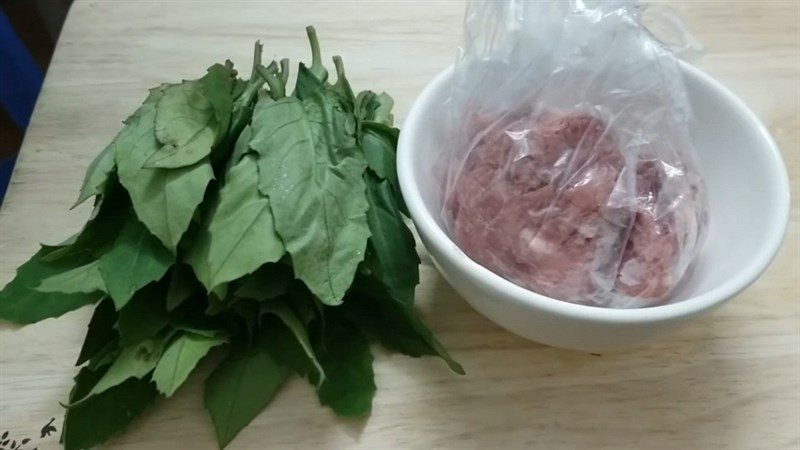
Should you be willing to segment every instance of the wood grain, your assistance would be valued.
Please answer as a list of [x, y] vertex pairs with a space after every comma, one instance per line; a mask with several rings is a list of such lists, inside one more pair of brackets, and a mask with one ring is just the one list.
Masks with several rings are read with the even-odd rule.
[[[797, 205], [800, 170], [800, 33], [797, 1], [673, 1], [709, 52], [697, 64], [735, 91], [765, 122], [781, 148], [790, 171], [793, 202], [790, 229], [780, 254], [762, 278], [731, 303], [658, 342], [632, 350], [597, 356], [549, 348], [523, 340], [495, 326], [467, 306], [426, 261], [417, 297], [424, 316], [469, 374], [463, 377], [452, 375], [440, 361], [379, 353], [375, 367], [379, 389], [371, 418], [363, 422], [341, 421], [319, 406], [310, 386], [296, 379], [271, 404], [231, 445], [231, 449], [280, 448], [799, 448], [800, 440], [800, 210]], [[461, 32], [462, 2], [326, 2], [76, 1], [65, 25], [23, 147], [0, 218], [0, 286], [10, 281], [16, 268], [36, 250], [38, 242], [57, 242], [74, 232], [88, 216], [87, 206], [68, 212], [89, 161], [119, 129], [121, 120], [140, 103], [148, 88], [163, 81], [198, 77], [210, 63], [230, 57], [248, 71], [253, 40], [263, 40], [267, 57], [309, 58], [302, 27], [315, 23], [326, 55], [342, 54], [354, 88], [383, 88], [397, 99], [397, 115], [401, 119], [425, 84], [454, 59]], [[57, 435], [38, 440], [40, 428], [53, 416], [59, 432], [63, 411], [57, 402], [66, 399], [90, 310], [86, 309], [21, 329], [0, 326], [0, 428], [18, 439], [30, 437], [39, 449], [58, 449]], [[202, 405], [202, 373], [168, 401], [161, 402], [107, 447], [119, 449], [215, 449], [211, 425]]]

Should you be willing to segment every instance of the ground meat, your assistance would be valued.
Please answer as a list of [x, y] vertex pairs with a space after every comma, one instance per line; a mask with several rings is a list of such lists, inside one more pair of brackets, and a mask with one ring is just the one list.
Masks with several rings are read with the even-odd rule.
[[687, 269], [686, 247], [695, 245], [701, 220], [696, 201], [699, 181], [676, 165], [641, 154], [626, 154], [620, 149], [613, 128], [591, 114], [526, 114], [490, 125], [474, 118], [474, 127], [482, 130], [476, 137], [446, 201], [454, 239], [467, 255], [489, 269], [524, 287], [548, 296], [576, 303], [614, 307], [634, 307], [662, 303]]

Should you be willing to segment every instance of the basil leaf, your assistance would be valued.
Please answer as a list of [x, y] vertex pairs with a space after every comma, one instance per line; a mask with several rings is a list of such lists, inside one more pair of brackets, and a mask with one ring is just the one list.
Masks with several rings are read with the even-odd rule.
[[191, 326], [177, 325], [173, 327], [179, 331], [208, 338], [217, 338], [223, 335], [224, 333], [223, 331], [216, 329], [212, 329], [198, 328]]
[[227, 284], [222, 284], [212, 291], [208, 293], [207, 299], [208, 305], [207, 309], [205, 310], [205, 314], [209, 316], [214, 316], [228, 311], [234, 302], [227, 298]]
[[233, 65], [230, 61], [226, 61], [225, 65], [219, 64], [215, 64], [207, 70], [207, 74], [199, 80], [202, 85], [203, 93], [213, 105], [216, 120], [221, 126], [222, 131], [217, 138], [217, 142], [221, 141], [228, 129], [228, 125], [230, 124], [234, 100], [243, 92], [237, 86], [239, 80], [236, 79], [237, 72], [233, 69]]
[[231, 94], [234, 78], [234, 72], [224, 66], [217, 64], [208, 69], [208, 74], [199, 80], [184, 82], [166, 89], [162, 98], [157, 101], [155, 123], [155, 134], [162, 146], [158, 151], [151, 154], [143, 166], [151, 168], [177, 168], [192, 165], [207, 157], [214, 146], [224, 137], [229, 125], [233, 101]]
[[143, 105], [125, 127], [126, 139], [117, 143], [116, 158], [119, 180], [128, 192], [137, 216], [147, 227], [167, 248], [174, 252], [181, 237], [185, 233], [198, 206], [204, 197], [207, 184], [213, 179], [213, 171], [207, 159], [203, 159], [192, 165], [175, 169], [152, 169], [143, 167], [146, 160], [159, 149], [160, 144], [155, 135], [154, 122], [157, 110], [153, 104], [149, 103]]
[[355, 114], [357, 119], [361, 122], [371, 122], [391, 127], [394, 119], [391, 110], [395, 104], [393, 100], [387, 93], [376, 94], [371, 91], [362, 91], [357, 96], [355, 102]]
[[78, 400], [71, 403], [68, 408], [72, 408], [82, 405], [91, 398], [121, 384], [131, 378], [142, 379], [154, 370], [163, 350], [166, 336], [150, 339], [129, 347], [124, 347], [119, 355], [101, 378], [97, 382], [92, 389]]
[[233, 89], [231, 95], [233, 98], [237, 98], [243, 94], [248, 85], [248, 81], [241, 79], [237, 78], [234, 82]]
[[185, 301], [190, 298], [195, 291], [195, 286], [199, 286], [191, 272], [191, 268], [179, 263], [173, 266], [170, 276], [170, 280], [166, 297], [166, 307], [167, 311], [173, 311]]
[[311, 131], [315, 138], [315, 145], [322, 146], [333, 163], [346, 156], [362, 157], [361, 152], [357, 151], [356, 130], [357, 124], [353, 112], [352, 94], [343, 73], [343, 67], [336, 67], [340, 74], [336, 86], [321, 82], [312, 75], [310, 70], [301, 65], [299, 69], [297, 84], [296, 95], [300, 99], [308, 117]]
[[256, 332], [260, 321], [260, 308], [256, 301], [248, 299], [239, 299], [232, 305], [232, 309], [245, 325], [249, 342], [253, 341]]
[[374, 257], [367, 256], [367, 265], [395, 299], [409, 305], [413, 303], [414, 290], [419, 281], [419, 275], [418, 266], [420, 261], [415, 249], [415, 241], [413, 235], [404, 223], [390, 185], [388, 181], [380, 181], [374, 174], [366, 173], [365, 177], [367, 189], [367, 197], [370, 207], [367, 213], [367, 218], [371, 233], [369, 241], [371, 253]]
[[45, 293], [62, 293], [66, 294], [81, 293], [106, 292], [106, 288], [99, 269], [99, 261], [93, 261], [89, 263], [46, 278], [35, 289]]
[[304, 376], [316, 370], [315, 366], [309, 357], [307, 352], [303, 349], [297, 338], [284, 321], [272, 314], [267, 314], [260, 318], [260, 331], [256, 339], [256, 345], [270, 353], [275, 360], [281, 365], [290, 369], [300, 376]]
[[238, 164], [242, 158], [249, 150], [249, 143], [252, 137], [252, 128], [247, 124], [242, 130], [235, 142], [233, 150], [228, 163], [228, 169]]
[[[120, 142], [130, 138], [131, 134], [131, 130], [125, 127], [117, 135], [111, 143], [91, 162], [84, 179], [79, 196], [72, 208], [76, 207], [90, 197], [101, 194], [105, 191], [107, 185], [116, 166], [115, 159], [116, 153], [116, 149]], [[160, 97], [168, 85], [163, 85], [150, 90], [150, 94], [144, 103], [147, 104], [154, 104]], [[140, 109], [135, 112], [133, 116], [129, 117], [124, 123], [136, 120], [136, 115], [144, 112]]]
[[409, 214], [400, 189], [396, 168], [396, 151], [399, 134], [399, 130], [391, 126], [393, 121], [391, 110], [393, 106], [393, 99], [385, 93], [378, 95], [370, 91], [363, 91], [357, 97], [355, 103], [355, 113], [358, 127], [358, 141], [369, 167], [377, 176], [390, 182], [396, 202], [401, 210], [407, 217]]
[[324, 382], [325, 378], [325, 373], [323, 368], [317, 358], [311, 345], [305, 325], [286, 304], [284, 300], [278, 299], [263, 302], [260, 307], [260, 314], [272, 314], [279, 318], [293, 334], [318, 373], [318, 383]]
[[272, 212], [269, 199], [258, 191], [257, 187], [258, 173], [255, 156], [245, 155], [239, 163], [232, 168], [226, 177], [225, 184], [220, 190], [216, 204], [207, 221], [207, 232], [202, 234], [188, 254], [186, 260], [193, 268], [199, 281], [210, 291], [223, 283], [234, 280], [254, 271], [265, 263], [278, 261], [284, 253], [284, 246], [275, 231]]
[[238, 287], [234, 293], [235, 297], [252, 299], [262, 301], [276, 298], [286, 293], [293, 279], [292, 268], [283, 264], [266, 264], [245, 278], [243, 283]]
[[311, 322], [318, 322], [319, 326], [324, 330], [324, 306], [308, 289], [303, 283], [292, 282], [288, 287], [287, 303], [295, 314], [303, 323], [309, 329]]
[[113, 327], [117, 317], [117, 313], [112, 300], [106, 298], [97, 305], [88, 325], [85, 339], [78, 358], [76, 362], [76, 366], [81, 365], [100, 353], [110, 342], [116, 339], [117, 334]]
[[225, 337], [219, 335], [211, 337], [192, 333], [182, 333], [167, 347], [157, 364], [152, 377], [159, 391], [169, 398], [185, 381], [200, 360], [208, 353], [210, 349], [227, 341]]
[[399, 187], [396, 169], [396, 153], [397, 137], [384, 131], [378, 131], [371, 124], [367, 123], [363, 126], [361, 135], [359, 137], [359, 143], [364, 153], [365, 158], [370, 169], [379, 177], [390, 181], [393, 188], [399, 191]]
[[115, 168], [115, 140], [110, 144], [99, 154], [95, 158], [90, 164], [87, 170], [79, 196], [73, 206], [73, 208], [79, 205], [89, 198], [102, 193], [111, 175]]
[[391, 185], [393, 195], [399, 211], [409, 217], [409, 214], [402, 195], [396, 169], [396, 152], [399, 130], [374, 122], [365, 122], [360, 125], [359, 143], [370, 170], [380, 178], [388, 181]]
[[369, 231], [365, 215], [367, 207], [362, 176], [366, 164], [358, 155], [346, 156], [347, 150], [332, 148], [333, 144], [314, 136], [303, 105], [297, 99], [285, 98], [256, 109], [253, 120], [253, 137], [249, 146], [259, 153], [259, 189], [269, 197], [275, 221], [275, 227], [292, 259], [294, 272], [322, 302], [332, 305], [338, 304], [351, 284], [359, 263], [363, 260]]
[[228, 445], [239, 432], [256, 417], [272, 399], [291, 373], [288, 367], [279, 363], [265, 348], [255, 347], [249, 349], [237, 348], [225, 359], [207, 379], [205, 385], [205, 405], [213, 421], [219, 445], [222, 449]]
[[[373, 359], [368, 342], [361, 332], [340, 314], [327, 311], [333, 319], [327, 321], [323, 342], [315, 346], [315, 351], [326, 374], [325, 380], [321, 382], [317, 391], [321, 404], [331, 407], [338, 415], [354, 417], [364, 416], [370, 412], [373, 398], [376, 391], [372, 366]], [[319, 382], [312, 371], [311, 382]]]
[[28, 261], [18, 268], [16, 277], [7, 284], [0, 292], [0, 319], [20, 324], [27, 324], [58, 316], [83, 306], [95, 303], [105, 295], [101, 292], [64, 294], [60, 293], [44, 293], [35, 289], [45, 279], [79, 267], [91, 261], [92, 256], [85, 253], [69, 259], [48, 262], [43, 260], [54, 248], [41, 249]]
[[151, 283], [135, 293], [131, 299], [119, 312], [116, 326], [120, 336], [120, 346], [128, 347], [158, 334], [170, 321], [165, 306], [164, 287], [163, 283]]
[[[106, 441], [113, 436], [124, 431], [131, 422], [148, 406], [153, 403], [157, 395], [156, 389], [149, 381], [140, 379], [130, 379], [100, 394], [89, 399], [83, 404], [68, 409], [65, 416], [62, 436], [65, 450], [76, 450], [92, 448]], [[84, 396], [102, 375], [102, 372], [95, 372], [83, 367], [75, 379], [76, 383], [69, 401], [74, 401]]]
[[134, 217], [129, 217], [122, 229], [112, 248], [100, 258], [99, 269], [108, 291], [118, 310], [122, 308], [133, 296], [135, 292], [150, 283], [160, 279], [174, 262], [174, 256]]
[[74, 257], [84, 257], [81, 253], [88, 253], [98, 258], [107, 252], [111, 247], [128, 217], [132, 215], [130, 202], [126, 192], [114, 175], [109, 181], [103, 193], [95, 200], [95, 206], [89, 219], [82, 229], [65, 242], [54, 248], [43, 260], [48, 261], [54, 261]]
[[[398, 301], [378, 289], [367, 290], [355, 292], [348, 296], [344, 306], [349, 317], [366, 333], [378, 339], [381, 344], [389, 350], [398, 351], [409, 356], [416, 357], [427, 355], [439, 356], [447, 363], [451, 370], [459, 374], [465, 373], [461, 365], [456, 362], [420, 319], [412, 305]], [[359, 286], [365, 286], [367, 283], [359, 283]]]
[[115, 336], [113, 340], [107, 342], [95, 355], [91, 357], [86, 367], [91, 370], [98, 370], [112, 364], [117, 358], [121, 352], [121, 349], [118, 344], [118, 338]]

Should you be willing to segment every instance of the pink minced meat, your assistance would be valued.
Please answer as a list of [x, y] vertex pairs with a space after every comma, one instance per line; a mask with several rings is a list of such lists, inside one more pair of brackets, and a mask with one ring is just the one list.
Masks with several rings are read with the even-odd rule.
[[[524, 287], [548, 296], [576, 303], [614, 307], [638, 307], [662, 303], [689, 266], [683, 247], [695, 244], [699, 223], [696, 201], [698, 186], [680, 169], [656, 159], [640, 156], [627, 164], [612, 130], [602, 120], [586, 114], [560, 114], [547, 113], [506, 120], [504, 125], [482, 123], [475, 118], [474, 128], [484, 130], [477, 135], [446, 202], [455, 240], [467, 255], [487, 268]], [[633, 174], [627, 165], [636, 168]]]

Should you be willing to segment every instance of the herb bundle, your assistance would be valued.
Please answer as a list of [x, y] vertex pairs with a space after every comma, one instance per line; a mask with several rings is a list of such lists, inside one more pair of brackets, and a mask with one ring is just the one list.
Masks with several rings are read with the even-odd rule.
[[395, 153], [399, 130], [392, 126], [392, 98], [368, 91], [353, 95], [340, 58], [333, 58], [337, 81], [330, 84], [313, 27], [308, 28], [313, 64], [300, 64], [293, 94], [288, 91], [289, 60], [261, 65], [261, 44], [256, 45], [251, 79], [241, 80], [230, 62], [212, 65], [202, 78], [158, 86], [125, 122], [121, 131], [90, 165], [77, 203], [94, 197], [94, 211], [82, 230], [59, 246], [42, 246], [0, 293], [0, 318], [25, 325], [96, 303], [76, 365], [81, 366], [67, 403], [62, 438], [66, 449], [91, 448], [118, 433], [159, 397], [173, 395], [208, 352], [218, 347], [227, 354], [205, 382], [205, 402], [222, 448], [266, 406], [290, 375], [306, 377], [316, 389], [320, 402], [344, 417], [368, 415], [375, 391], [370, 340], [411, 356], [438, 355], [457, 373], [464, 373], [417, 316], [413, 306], [414, 289], [419, 280], [414, 238], [402, 219], [405, 209], [396, 178]]

